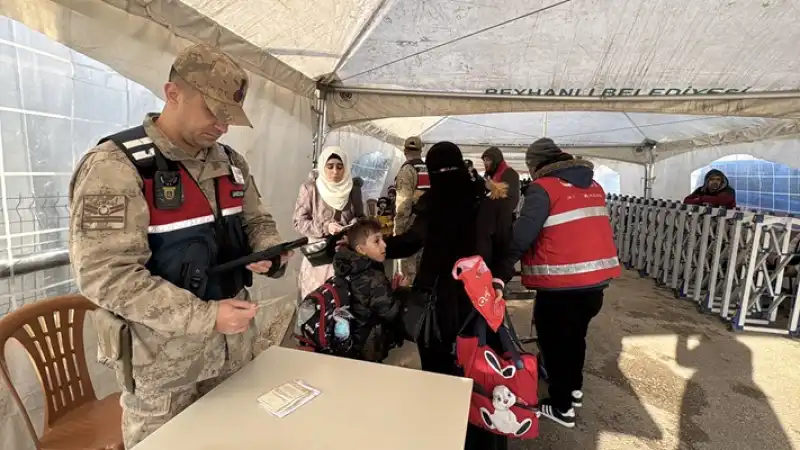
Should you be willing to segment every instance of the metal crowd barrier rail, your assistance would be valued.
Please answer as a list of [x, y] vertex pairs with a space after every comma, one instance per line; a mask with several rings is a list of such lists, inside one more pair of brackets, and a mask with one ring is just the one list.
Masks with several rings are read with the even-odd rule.
[[628, 269], [638, 271], [640, 276], [652, 278], [657, 285], [671, 290], [675, 296], [695, 303], [702, 313], [719, 315], [733, 331], [752, 331], [800, 337], [798, 322], [800, 318], [800, 292], [797, 275], [800, 265], [800, 218], [791, 215], [682, 204], [675, 201], [608, 194], [607, 206], [621, 263]]

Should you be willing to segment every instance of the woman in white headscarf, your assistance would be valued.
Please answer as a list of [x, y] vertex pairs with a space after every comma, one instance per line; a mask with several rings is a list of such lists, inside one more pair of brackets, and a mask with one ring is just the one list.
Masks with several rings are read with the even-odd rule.
[[[335, 145], [324, 149], [319, 156], [316, 169], [308, 180], [301, 186], [293, 215], [293, 223], [296, 230], [313, 242], [335, 234], [364, 215], [361, 187], [362, 183], [360, 179], [352, 177], [350, 164], [347, 152]], [[332, 265], [328, 265], [313, 267], [305, 257], [301, 265], [298, 283], [302, 298], [325, 282], [325, 280], [333, 275]]]

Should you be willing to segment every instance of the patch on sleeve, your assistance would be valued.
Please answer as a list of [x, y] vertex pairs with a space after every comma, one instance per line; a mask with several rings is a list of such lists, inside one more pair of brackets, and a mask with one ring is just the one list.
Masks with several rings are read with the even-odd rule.
[[127, 198], [123, 195], [87, 195], [82, 198], [81, 213], [81, 230], [120, 230], [124, 229], [126, 224], [127, 202]]

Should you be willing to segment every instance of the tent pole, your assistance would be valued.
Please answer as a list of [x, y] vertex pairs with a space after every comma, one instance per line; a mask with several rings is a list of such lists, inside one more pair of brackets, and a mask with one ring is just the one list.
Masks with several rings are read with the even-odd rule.
[[542, 137], [547, 137], [548, 119], [548, 112], [545, 111], [544, 113], [543, 120], [543, 124]]
[[314, 145], [312, 156], [312, 166], [316, 167], [317, 158], [320, 154], [323, 146], [326, 133], [327, 100], [328, 92], [324, 87], [317, 90], [317, 98], [313, 109], [317, 116], [317, 120], [313, 143]]
[[649, 147], [648, 150], [649, 162], [645, 165], [644, 188], [644, 198], [648, 199], [652, 198], [653, 194], [653, 184], [655, 177], [654, 173], [655, 165], [655, 147]]

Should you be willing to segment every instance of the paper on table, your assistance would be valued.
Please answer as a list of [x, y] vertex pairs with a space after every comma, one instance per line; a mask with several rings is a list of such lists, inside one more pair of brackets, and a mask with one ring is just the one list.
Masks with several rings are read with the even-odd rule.
[[262, 407], [277, 417], [283, 417], [291, 413], [320, 394], [320, 391], [310, 386], [301, 380], [296, 380], [277, 387], [259, 397], [258, 402]]

